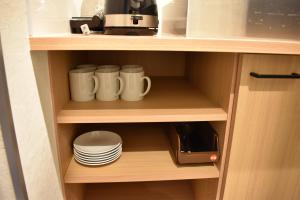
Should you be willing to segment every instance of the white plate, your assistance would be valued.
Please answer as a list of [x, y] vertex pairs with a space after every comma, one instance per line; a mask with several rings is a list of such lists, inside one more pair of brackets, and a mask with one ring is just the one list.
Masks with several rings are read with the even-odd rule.
[[74, 148], [73, 151], [73, 152], [77, 152], [75, 153], [83, 157], [98, 158], [102, 157], [106, 157], [112, 155], [121, 150], [122, 150], [122, 146], [119, 146], [119, 147], [115, 149], [112, 151], [108, 152], [104, 154], [89, 154], [83, 153], [79, 151]]
[[115, 151], [116, 151], [121, 148], [122, 148], [122, 144], [119, 144], [119, 145], [110, 151], [109, 151], [102, 153], [95, 153], [97, 152], [93, 153], [87, 153], [83, 151], [79, 150], [78, 149], [74, 147], [73, 149], [77, 151], [76, 152], [85, 156], [97, 156], [95, 157], [99, 156], [103, 156], [108, 155]]
[[115, 162], [119, 157], [116, 158], [116, 159], [109, 161], [101, 163], [86, 163], [75, 159], [77, 162], [83, 165], [90, 166], [100, 166], [109, 164]]
[[123, 149], [118, 149], [120, 150], [116, 151], [111, 154], [103, 156], [97, 156], [99, 157], [92, 156], [94, 157], [82, 155], [75, 151], [73, 151], [74, 155], [76, 155], [78, 157], [85, 159], [95, 159], [97, 160], [102, 159], [106, 159], [112, 157], [117, 154], [123, 151], [121, 150]]
[[74, 156], [78, 157], [77, 158], [89, 161], [101, 161], [106, 160], [112, 158], [117, 155], [121, 153], [122, 151], [122, 149], [119, 150], [110, 155], [107, 155], [103, 157], [91, 157], [83, 156], [79, 154], [75, 151], [74, 152]]
[[108, 161], [120, 156], [122, 153], [123, 152], [120, 152], [115, 155], [109, 158], [98, 160], [94, 160], [82, 158], [75, 156], [73, 156], [77, 159], [75, 160], [79, 160], [83, 162], [90, 163], [100, 163]]
[[121, 155], [120, 153], [119, 155], [114, 158], [113, 159], [101, 162], [87, 162], [79, 159], [75, 157], [74, 157], [77, 162], [84, 165], [94, 166], [98, 166], [108, 164], [113, 162], [118, 159]]
[[113, 132], [107, 131], [93, 131], [81, 135], [74, 140], [73, 145], [76, 149], [86, 153], [104, 153], [110, 151], [118, 146], [122, 141], [121, 137], [117, 134]]

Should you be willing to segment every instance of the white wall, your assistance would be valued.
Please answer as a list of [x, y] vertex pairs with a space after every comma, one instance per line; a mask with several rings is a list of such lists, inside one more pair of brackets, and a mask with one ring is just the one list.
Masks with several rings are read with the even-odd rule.
[[38, 200], [42, 199], [57, 200], [62, 199], [62, 194], [60, 188], [58, 177], [51, 152], [49, 140], [45, 122], [42, 111], [32, 64], [29, 49], [27, 15], [27, 6], [25, 0], [0, 0], [0, 29], [1, 33], [7, 79], [10, 98], [16, 134], [20, 155], [24, 176], [28, 194], [30, 200]]
[[192, 37], [222, 37], [245, 36], [246, 30], [247, 15], [248, 3], [249, 0], [189, 0], [187, 23], [187, 36]]
[[188, 0], [157, 0], [158, 7], [159, 21], [160, 22], [159, 27], [159, 34], [163, 35], [164, 34], [172, 34], [185, 35], [186, 31], [186, 22], [187, 12]]
[[29, 21], [30, 25], [31, 33], [39, 35], [43, 34], [69, 32], [68, 20], [72, 15], [73, 9], [72, 4], [72, 0], [27, 0], [29, 7], [29, 13], [30, 19]]
[[12, 181], [10, 174], [10, 172], [7, 160], [6, 151], [4, 146], [3, 139], [1, 131], [1, 126], [0, 128], [0, 178], [0, 199], [5, 200], [14, 200], [16, 199], [13, 188]]
[[[69, 33], [69, 19], [73, 16], [91, 16], [95, 11], [95, 4], [102, 8], [105, 0], [28, 0], [29, 4], [30, 12], [30, 33], [33, 35], [56, 34], [57, 33]], [[157, 0], [159, 15], [160, 24], [159, 25], [159, 34], [185, 34], [186, 26], [186, 22], [187, 8], [188, 0]]]

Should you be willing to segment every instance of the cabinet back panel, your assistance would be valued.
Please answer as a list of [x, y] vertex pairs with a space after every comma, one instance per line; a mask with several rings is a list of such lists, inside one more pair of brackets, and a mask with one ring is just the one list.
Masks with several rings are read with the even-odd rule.
[[155, 51], [157, 52], [145, 51], [92, 51], [88, 53], [88, 63], [94, 63], [100, 65], [113, 64], [117, 65], [136, 64], [144, 66], [145, 74], [148, 76], [184, 76], [185, 69], [185, 65], [186, 53], [184, 52], [161, 52]]
[[218, 179], [202, 179], [200, 180], [192, 180], [192, 185], [194, 193], [194, 200], [216, 200], [217, 189], [218, 185]]

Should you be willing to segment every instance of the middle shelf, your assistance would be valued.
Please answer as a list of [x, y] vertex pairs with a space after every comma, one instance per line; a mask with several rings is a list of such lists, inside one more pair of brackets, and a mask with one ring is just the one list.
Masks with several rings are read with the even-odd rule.
[[123, 152], [121, 157], [116, 162], [109, 165], [98, 167], [89, 167], [79, 164], [72, 158], [65, 175], [64, 179], [65, 183], [97, 183], [120, 182], [154, 181], [161, 180], [179, 180], [198, 179], [215, 178], [219, 177], [219, 172], [217, 167], [213, 164], [191, 165], [178, 165], [173, 161], [169, 142], [163, 126], [149, 124], [142, 126], [137, 125], [125, 126], [111, 126], [111, 130], [119, 132], [123, 140]]
[[92, 101], [90, 102], [81, 103], [69, 101], [58, 114], [57, 119], [57, 123], [109, 123], [152, 122], [172, 122], [195, 121], [227, 121], [227, 114], [224, 110], [202, 94], [197, 87], [188, 82], [186, 79], [178, 77], [164, 77], [156, 78], [156, 77], [152, 79], [152, 87], [150, 92], [143, 101], [135, 102], [131, 102], [119, 100], [111, 102]]

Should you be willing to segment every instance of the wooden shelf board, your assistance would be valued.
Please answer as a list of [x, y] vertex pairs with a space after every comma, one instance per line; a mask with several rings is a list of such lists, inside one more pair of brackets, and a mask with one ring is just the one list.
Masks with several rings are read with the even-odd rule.
[[57, 123], [106, 123], [139, 122], [165, 122], [188, 121], [227, 121], [227, 114], [223, 109], [218, 107], [201, 94], [198, 89], [190, 84], [185, 80], [181, 78], [152, 78], [152, 88], [149, 94], [145, 98], [144, 100], [137, 102], [128, 102], [120, 100], [109, 102], [94, 101], [81, 103], [75, 102], [69, 102], [57, 116]]
[[211, 52], [229, 52], [252, 53], [288, 54], [300, 54], [300, 41], [273, 39], [247, 38], [248, 37], [240, 38], [188, 38], [184, 36], [164, 35], [166, 36], [140, 36], [136, 37], [128, 36], [91, 35], [85, 36], [78, 34], [62, 34], [58, 35], [32, 36], [30, 38], [30, 44], [31, 50], [141, 50], [164, 51], [188, 51]]
[[86, 190], [84, 199], [89, 200], [98, 200], [100, 196], [101, 199], [110, 200], [120, 200], [118, 199], [127, 200], [142, 200], [140, 199], [147, 200], [193, 200], [194, 196], [191, 183], [187, 181], [166, 181], [164, 182], [151, 182], [129, 183], [122, 183], [100, 184], [89, 184]]
[[73, 158], [70, 163], [64, 178], [65, 183], [97, 183], [120, 182], [154, 181], [171, 180], [196, 179], [216, 178], [219, 177], [219, 172], [216, 166], [211, 164], [179, 166], [173, 161], [168, 138], [162, 126], [149, 124], [147, 125], [137, 125], [115, 126], [111, 129], [104, 129], [114, 131], [121, 135], [123, 142], [123, 152], [120, 158], [115, 162], [109, 165], [96, 167], [85, 166], [77, 163]]

